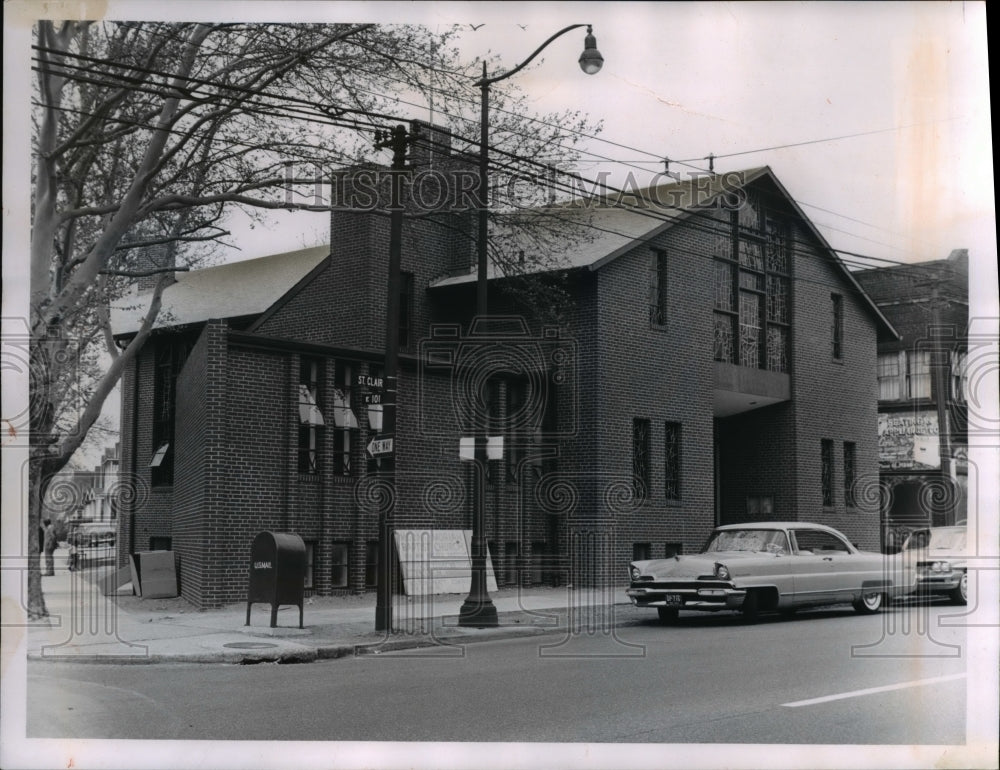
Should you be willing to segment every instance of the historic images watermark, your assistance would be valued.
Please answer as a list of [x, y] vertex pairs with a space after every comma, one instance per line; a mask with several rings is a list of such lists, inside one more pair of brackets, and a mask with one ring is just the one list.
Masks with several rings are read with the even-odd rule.
[[[500, 173], [491, 176], [486, 202], [488, 210], [529, 210], [557, 204], [587, 209], [621, 207], [640, 210], [718, 209], [739, 210], [747, 203], [743, 187], [747, 181], [745, 172], [737, 171], [716, 174], [694, 171], [687, 173], [658, 173], [642, 181], [630, 170], [620, 182], [613, 183], [611, 171], [601, 170], [593, 180], [553, 166], [530, 174], [518, 172]], [[275, 187], [283, 202], [290, 207], [353, 212], [392, 211], [392, 186], [399, 187], [401, 207], [418, 212], [446, 211], [457, 213], [481, 209], [479, 172], [471, 166], [394, 170], [373, 166], [329, 170], [310, 166], [298, 167], [288, 162], [282, 183]]]

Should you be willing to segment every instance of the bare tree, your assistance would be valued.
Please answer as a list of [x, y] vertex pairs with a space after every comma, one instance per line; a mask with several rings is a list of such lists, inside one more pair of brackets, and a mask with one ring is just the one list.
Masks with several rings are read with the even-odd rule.
[[[403, 94], [429, 98], [461, 137], [476, 135], [465, 115], [475, 115], [474, 65], [462, 66], [450, 30], [440, 34], [416, 26], [193, 24], [42, 21], [34, 32], [33, 188], [30, 257], [30, 533], [37, 530], [47, 486], [82, 444], [122, 373], [146, 341], [160, 311], [160, 294], [172, 278], [141, 257], [149, 248], [168, 248], [181, 264], [192, 265], [214, 243], [225, 242], [225, 217], [233, 206], [258, 215], [270, 209], [311, 208], [312, 200], [289, 201], [284, 194], [287, 167], [325, 169], [353, 162], [371, 152], [371, 131], [405, 110]], [[544, 131], [526, 131], [518, 105], [500, 104], [500, 139], [514, 156], [531, 156], [547, 145], [568, 156], [586, 122], [549, 115]], [[120, 350], [110, 336], [107, 307], [139, 276], [154, 276], [161, 272], [139, 332]], [[29, 553], [29, 617], [47, 616], [41, 585], [37, 538], [31, 537]]]

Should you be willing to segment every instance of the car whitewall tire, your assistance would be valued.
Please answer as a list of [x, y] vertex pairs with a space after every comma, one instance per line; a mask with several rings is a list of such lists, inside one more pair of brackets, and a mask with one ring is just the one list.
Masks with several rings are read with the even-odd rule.
[[869, 592], [862, 594], [861, 598], [853, 604], [855, 610], [863, 614], [873, 614], [879, 612], [882, 608], [884, 600], [884, 594], [880, 592]]

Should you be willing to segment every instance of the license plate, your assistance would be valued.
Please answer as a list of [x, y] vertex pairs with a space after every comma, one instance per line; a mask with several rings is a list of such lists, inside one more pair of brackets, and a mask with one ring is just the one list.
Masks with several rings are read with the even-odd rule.
[[663, 598], [666, 605], [682, 605], [682, 599], [681, 595], [677, 594], [665, 594]]

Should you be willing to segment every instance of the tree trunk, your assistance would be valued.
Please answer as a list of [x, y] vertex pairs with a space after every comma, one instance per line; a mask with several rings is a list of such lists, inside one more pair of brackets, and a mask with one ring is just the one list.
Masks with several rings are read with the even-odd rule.
[[29, 542], [27, 567], [28, 579], [27, 613], [29, 621], [39, 620], [49, 616], [42, 588], [40, 555], [41, 549], [38, 535], [41, 519], [42, 503], [47, 485], [43, 483], [43, 470], [41, 461], [33, 458], [29, 463], [28, 538]]

